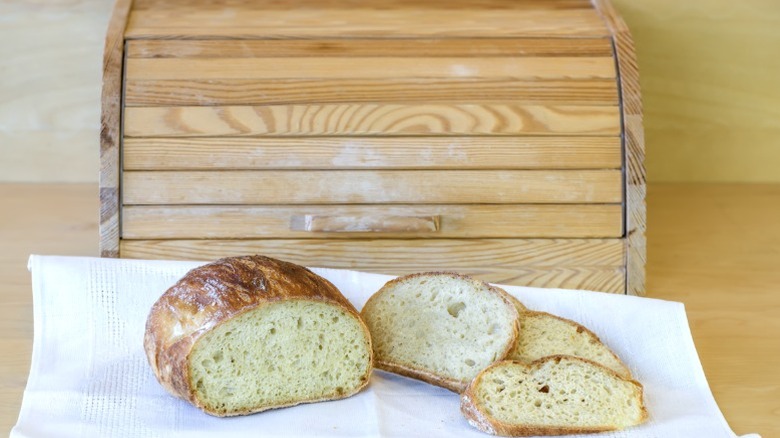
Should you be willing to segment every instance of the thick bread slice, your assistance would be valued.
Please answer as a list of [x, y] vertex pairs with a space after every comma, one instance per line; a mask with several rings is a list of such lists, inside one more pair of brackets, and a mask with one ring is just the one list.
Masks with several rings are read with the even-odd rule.
[[461, 410], [471, 425], [484, 432], [496, 435], [509, 436], [558, 435], [581, 433], [591, 433], [622, 429], [643, 423], [648, 417], [643, 402], [643, 387], [637, 382], [620, 376], [609, 369], [589, 360], [568, 356], [550, 356], [528, 364], [516, 361], [500, 361], [482, 371], [461, 396]]
[[629, 370], [611, 350], [592, 332], [583, 326], [573, 321], [544, 312], [530, 311], [520, 312], [520, 321], [521, 329], [516, 346], [507, 358], [529, 363], [544, 357], [554, 355], [569, 355], [588, 359], [601, 364], [611, 369], [623, 377], [630, 378], [631, 374]]
[[162, 295], [152, 308], [147, 321], [144, 344], [149, 362], [158, 380], [171, 394], [188, 401], [208, 413], [217, 416], [241, 415], [301, 403], [343, 398], [356, 393], [368, 383], [372, 367], [372, 350], [369, 332], [356, 310], [334, 285], [304, 267], [261, 256], [248, 256], [222, 259], [192, 270]]
[[463, 390], [478, 372], [497, 360], [503, 359], [515, 344], [519, 326], [517, 313], [506, 292], [476, 279], [453, 273], [434, 272], [409, 275], [390, 281], [371, 297], [362, 309], [362, 315], [371, 332], [377, 368], [422, 380], [458, 392]]

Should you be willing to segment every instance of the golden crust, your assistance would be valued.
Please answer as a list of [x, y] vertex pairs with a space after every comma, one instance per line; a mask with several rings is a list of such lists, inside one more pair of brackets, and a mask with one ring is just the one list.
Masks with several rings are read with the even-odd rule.
[[418, 380], [453, 391], [459, 394], [466, 389], [467, 383], [457, 380], [444, 377], [422, 369], [410, 367], [403, 364], [399, 364], [376, 359], [375, 368], [389, 372]]
[[578, 357], [562, 355], [544, 357], [530, 363], [514, 360], [497, 362], [480, 372], [461, 395], [461, 412], [470, 424], [481, 431], [493, 435], [518, 437], [529, 436], [556, 436], [563, 435], [596, 433], [617, 430], [613, 427], [603, 428], [591, 427], [543, 426], [508, 424], [483, 413], [475, 399], [475, 388], [484, 376], [488, 369], [499, 365], [500, 362], [510, 362], [531, 369], [538, 367], [547, 361], [552, 360], [571, 359], [589, 363], [599, 367], [618, 378], [630, 382], [639, 388], [639, 404], [643, 413], [637, 424], [644, 423], [649, 416], [644, 404], [642, 385], [638, 381], [625, 377], [606, 367], [590, 360]]
[[[370, 307], [383, 290], [400, 282], [418, 277], [438, 275], [443, 275], [478, 283], [488, 288], [488, 290], [497, 295], [513, 309], [516, 315], [511, 338], [503, 352], [499, 355], [497, 360], [506, 359], [515, 347], [520, 330], [519, 317], [516, 306], [513, 300], [517, 301], [507, 292], [500, 288], [469, 276], [449, 271], [432, 271], [410, 274], [398, 277], [389, 281], [368, 299], [361, 312]], [[457, 393], [462, 393], [468, 385], [469, 381], [461, 381], [436, 374], [428, 370], [422, 369], [408, 364], [395, 362], [376, 357], [375, 362], [376, 368], [426, 382], [433, 385], [442, 387]]]
[[272, 408], [294, 405], [304, 401], [292, 401], [283, 405], [264, 407], [246, 412], [226, 413], [209, 411], [195, 396], [194, 388], [190, 381], [188, 357], [197, 340], [204, 334], [218, 325], [242, 313], [278, 301], [296, 299], [325, 302], [336, 305], [356, 318], [362, 327], [371, 357], [364, 384], [354, 392], [336, 395], [327, 399], [342, 398], [353, 394], [367, 385], [373, 364], [373, 356], [368, 329], [355, 308], [332, 283], [301, 266], [267, 257], [257, 255], [224, 258], [191, 270], [163, 294], [151, 308], [146, 325], [144, 345], [148, 360], [157, 379], [168, 392], [175, 396], [186, 400], [210, 414], [221, 416], [246, 414]]

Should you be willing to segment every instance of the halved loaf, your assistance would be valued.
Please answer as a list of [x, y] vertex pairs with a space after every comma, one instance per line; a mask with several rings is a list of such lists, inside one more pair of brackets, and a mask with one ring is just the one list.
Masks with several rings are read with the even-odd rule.
[[371, 332], [377, 368], [422, 380], [460, 393], [480, 371], [495, 361], [504, 358], [515, 344], [518, 331], [518, 315], [506, 292], [481, 281], [460, 274], [439, 272], [415, 274], [398, 278], [387, 283], [367, 301], [361, 313]]
[[517, 339], [517, 344], [508, 358], [529, 363], [544, 357], [554, 355], [569, 355], [584, 358], [602, 364], [624, 377], [630, 378], [631, 374], [629, 370], [611, 350], [592, 332], [576, 322], [547, 313], [534, 311], [521, 311], [520, 316], [521, 332]]
[[190, 402], [210, 414], [218, 416], [242, 415], [295, 404], [341, 398], [354, 394], [367, 384], [372, 368], [372, 350], [369, 332], [356, 310], [334, 285], [304, 267], [261, 256], [248, 256], [222, 259], [192, 270], [162, 295], [152, 308], [147, 321], [144, 344], [149, 362], [158, 380], [172, 394]]
[[643, 402], [643, 388], [638, 382], [623, 378], [611, 370], [594, 362], [570, 356], [550, 356], [528, 364], [516, 361], [500, 361], [485, 369], [475, 378], [461, 397], [461, 410], [471, 425], [484, 432], [496, 435], [509, 436], [558, 435], [581, 433], [591, 433], [622, 429], [643, 423], [648, 418]]

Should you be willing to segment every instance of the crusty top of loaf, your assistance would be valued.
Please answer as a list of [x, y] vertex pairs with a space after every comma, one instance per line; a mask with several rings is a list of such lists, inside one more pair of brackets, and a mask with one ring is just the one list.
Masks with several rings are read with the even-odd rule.
[[149, 363], [161, 383], [172, 395], [195, 402], [189, 382], [186, 357], [197, 339], [213, 327], [239, 314], [265, 304], [288, 299], [303, 299], [335, 303], [358, 317], [358, 312], [333, 284], [304, 267], [264, 256], [255, 255], [225, 258], [193, 269], [164, 293], [153, 306], [147, 320], [144, 344]]

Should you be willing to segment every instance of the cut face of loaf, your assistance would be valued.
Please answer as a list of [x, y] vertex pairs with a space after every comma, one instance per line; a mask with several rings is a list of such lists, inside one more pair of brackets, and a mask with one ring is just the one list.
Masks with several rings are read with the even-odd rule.
[[642, 386], [635, 381], [623, 378], [607, 368], [588, 360], [567, 356], [550, 356], [529, 364], [513, 361], [501, 361], [489, 367], [478, 375], [461, 397], [461, 410], [471, 425], [484, 432], [496, 435], [513, 436], [555, 435], [600, 432], [621, 429], [640, 424], [646, 420], [647, 413], [644, 407]]
[[569, 355], [584, 358], [602, 364], [624, 377], [631, 378], [630, 371], [610, 349], [592, 332], [576, 322], [543, 312], [529, 311], [520, 312], [520, 321], [521, 329], [516, 346], [508, 358], [529, 363], [546, 356], [557, 355]]
[[495, 361], [505, 357], [514, 344], [518, 332], [517, 312], [504, 291], [472, 278], [451, 273], [423, 273], [398, 278], [389, 282], [369, 299], [361, 313], [371, 333], [378, 368], [418, 379], [459, 392], [483, 369]]
[[355, 317], [335, 306], [313, 301], [291, 300], [271, 304], [249, 311], [214, 328], [196, 341], [190, 354], [189, 371], [194, 387], [194, 397], [202, 402], [206, 410], [222, 413], [241, 412], [252, 406], [285, 406], [293, 402], [312, 401], [340, 397], [350, 394], [366, 383], [369, 354], [365, 347], [365, 339], [359, 336], [362, 329]]
[[153, 307], [147, 321], [145, 348], [152, 368], [161, 384], [172, 394], [188, 401], [210, 414], [220, 416], [241, 415], [300, 403], [342, 398], [354, 394], [367, 384], [372, 367], [372, 350], [368, 331], [355, 309], [331, 283], [300, 266], [260, 256], [228, 258], [194, 269], [166, 292]]

